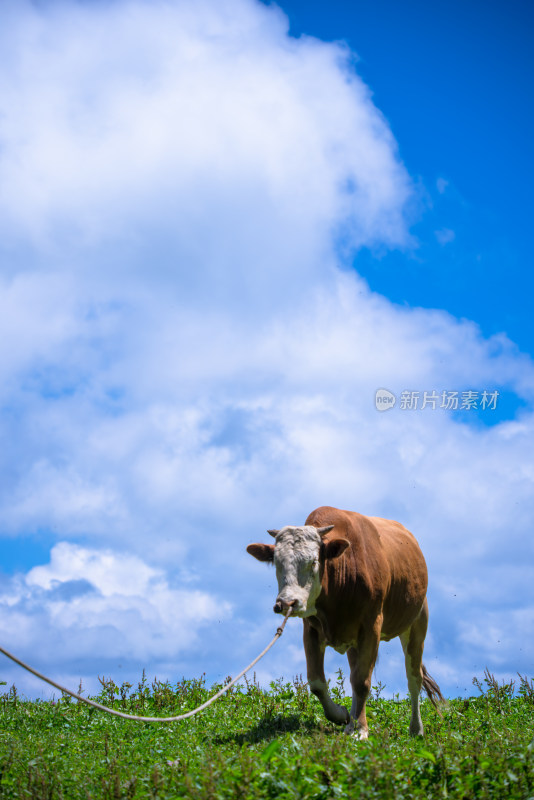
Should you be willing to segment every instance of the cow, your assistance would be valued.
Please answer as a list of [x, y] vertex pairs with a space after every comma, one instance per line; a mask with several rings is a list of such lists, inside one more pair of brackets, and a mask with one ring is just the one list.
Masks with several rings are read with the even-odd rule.
[[[424, 732], [420, 713], [419, 698], [422, 686], [435, 707], [444, 699], [439, 688], [422, 663], [423, 650], [428, 621], [427, 588], [428, 579], [426, 563], [415, 537], [399, 522], [324, 506], [312, 511], [303, 526], [290, 526], [268, 531], [275, 539], [275, 544], [248, 544], [247, 551], [258, 560], [275, 564], [279, 590], [273, 610], [277, 613], [301, 617], [309, 687], [322, 704], [326, 719], [345, 726], [345, 732], [366, 740], [368, 733], [365, 705], [371, 688], [371, 680], [380, 642], [399, 637], [403, 648], [411, 703], [410, 734], [422, 736]], [[351, 712], [331, 700], [324, 671], [324, 656], [326, 645], [347, 654], [352, 688]]]

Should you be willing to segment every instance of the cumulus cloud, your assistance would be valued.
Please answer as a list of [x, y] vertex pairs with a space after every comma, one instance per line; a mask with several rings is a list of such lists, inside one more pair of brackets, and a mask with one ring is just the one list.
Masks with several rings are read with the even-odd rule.
[[[266, 528], [299, 522], [322, 503], [398, 518], [418, 535], [430, 564], [433, 625], [429, 639], [429, 668], [453, 691], [480, 659], [475, 627], [487, 641], [486, 656], [513, 673], [528, 662], [520, 631], [529, 585], [521, 566], [531, 557], [529, 521], [532, 517], [532, 362], [503, 334], [485, 339], [476, 325], [438, 310], [402, 308], [371, 292], [348, 265], [359, 247], [410, 247], [409, 217], [414, 191], [388, 126], [353, 68], [345, 46], [289, 37], [287, 20], [279, 10], [250, 0], [153, 2], [118, 0], [107, 4], [5, 3], [0, 31], [0, 224], [1, 230], [0, 335], [12, 344], [1, 360], [0, 530], [6, 540], [46, 531], [56, 539], [48, 565], [29, 561], [25, 572], [5, 577], [0, 612], [13, 650], [33, 651], [77, 680], [123, 663], [178, 677], [181, 669], [219, 679], [249, 660], [271, 634], [275, 576], [248, 557], [243, 548]], [[500, 390], [522, 400], [525, 410], [494, 425], [441, 410], [376, 412], [373, 393], [383, 385], [392, 390]], [[296, 622], [263, 674], [305, 669]], [[487, 592], [489, 585], [509, 587], [514, 623], [503, 653], [505, 592]], [[397, 654], [382, 674], [397, 688]], [[193, 619], [201, 623], [208, 634], [193, 634]]]
[[[311, 39], [293, 40], [287, 36], [287, 21], [279, 11], [248, 0], [233, 0], [220, 10], [211, 2], [148, 3], [126, 0], [103, 9], [85, 5], [46, 3], [39, 12], [28, 5], [3, 25], [4, 45], [2, 95], [4, 157], [0, 165], [0, 209], [8, 242], [18, 233], [52, 249], [56, 265], [73, 246], [90, 251], [104, 241], [109, 246], [105, 280], [130, 278], [133, 271], [169, 272], [182, 291], [210, 282], [208, 295], [226, 296], [225, 286], [246, 293], [247, 283], [253, 283], [255, 295], [270, 288], [273, 272], [280, 279], [316, 274], [325, 257], [325, 235], [334, 227], [343, 227], [352, 245], [406, 242], [403, 206], [409, 194], [409, 180], [396, 155], [394, 139], [364, 85], [350, 69], [349, 54], [341, 47]], [[113, 246], [123, 249], [121, 259]]]
[[[125, 662], [132, 676], [132, 665], [137, 665], [139, 678], [147, 657], [163, 669], [159, 677], [174, 677], [198, 642], [205, 625], [230, 617], [231, 604], [195, 587], [177, 588], [170, 585], [164, 572], [148, 565], [138, 557], [105, 549], [97, 551], [60, 541], [52, 549], [49, 563], [32, 568], [26, 575], [18, 574], [7, 580], [0, 589], [0, 616], [4, 633], [4, 644], [16, 639], [18, 655], [57, 679], [58, 671], [64, 672], [66, 664], [79, 663], [81, 671], [73, 676], [67, 672], [67, 678], [83, 679], [86, 688], [97, 689], [96, 675], [109, 668], [117, 672]], [[20, 673], [16, 678], [12, 667], [7, 670], [3, 664], [3, 674], [10, 673], [20, 688]], [[21, 683], [36, 689], [38, 684], [26, 677]], [[172, 660], [173, 674], [165, 675], [166, 664]], [[95, 672], [88, 671], [94, 664]]]

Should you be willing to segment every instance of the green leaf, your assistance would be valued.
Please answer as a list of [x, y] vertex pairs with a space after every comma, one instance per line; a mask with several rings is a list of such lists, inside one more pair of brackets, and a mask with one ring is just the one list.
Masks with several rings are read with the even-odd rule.
[[435, 755], [430, 751], [426, 749], [422, 748], [417, 751], [417, 755], [420, 757], [430, 761], [435, 764], [437, 760]]
[[277, 739], [273, 739], [262, 752], [260, 756], [262, 761], [267, 762], [278, 752], [281, 747], [281, 742]]

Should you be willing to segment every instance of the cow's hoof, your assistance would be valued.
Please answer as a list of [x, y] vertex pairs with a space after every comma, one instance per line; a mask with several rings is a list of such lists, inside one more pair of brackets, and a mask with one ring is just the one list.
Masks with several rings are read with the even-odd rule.
[[421, 728], [413, 729], [410, 725], [410, 731], [409, 729], [410, 736], [415, 737], [420, 737], [424, 738], [424, 730], [421, 726]]
[[346, 724], [350, 722], [350, 715], [347, 709], [343, 707], [333, 703], [328, 709], [325, 709], [325, 715], [327, 719], [337, 725], [342, 725]]
[[346, 726], [344, 731], [346, 735], [350, 735], [354, 736], [358, 740], [364, 740], [368, 738], [368, 730], [363, 728], [359, 729], [355, 728], [353, 719]]

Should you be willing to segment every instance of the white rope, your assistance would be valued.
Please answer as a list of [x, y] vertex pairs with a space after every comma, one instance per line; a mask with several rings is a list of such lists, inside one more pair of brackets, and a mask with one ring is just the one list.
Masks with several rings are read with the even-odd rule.
[[0, 646], [0, 652], [23, 668], [42, 680], [79, 701], [112, 715], [135, 721], [156, 722], [176, 722], [195, 715], [206, 708], [226, 692], [269, 651], [282, 634], [292, 610], [290, 606], [281, 625], [277, 630], [275, 636], [267, 647], [244, 669], [229, 683], [220, 690], [207, 701], [195, 709], [177, 716], [167, 717], [152, 717], [129, 714], [109, 708], [74, 692], [57, 683], [22, 661], [5, 649]]

